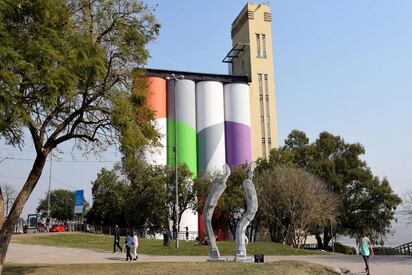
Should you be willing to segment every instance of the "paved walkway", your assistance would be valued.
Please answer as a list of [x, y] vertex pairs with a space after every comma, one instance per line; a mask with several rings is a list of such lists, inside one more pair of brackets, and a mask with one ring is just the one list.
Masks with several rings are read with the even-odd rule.
[[[34, 245], [29, 245], [14, 243], [10, 243], [6, 259], [6, 263], [35, 264], [64, 264], [87, 263], [115, 263], [124, 262], [125, 254], [120, 252], [116, 253], [94, 251], [85, 249], [71, 248], [61, 248], [48, 246]], [[354, 256], [338, 255], [336, 256], [265, 256], [265, 262], [270, 262], [286, 260], [294, 260], [311, 262], [345, 270], [350, 270], [352, 273], [347, 274], [366, 274], [363, 272], [364, 266], [363, 259], [359, 256]], [[408, 256], [375, 256], [370, 258], [371, 275], [382, 275], [391, 274], [395, 275], [412, 274], [412, 257]], [[206, 262], [208, 256], [163, 256], [139, 255], [138, 262]], [[232, 260], [235, 256], [230, 256], [228, 260]]]

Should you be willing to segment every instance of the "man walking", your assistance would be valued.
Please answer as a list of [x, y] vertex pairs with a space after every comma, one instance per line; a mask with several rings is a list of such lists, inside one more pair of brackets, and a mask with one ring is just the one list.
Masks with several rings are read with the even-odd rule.
[[119, 243], [120, 243], [120, 232], [118, 226], [119, 225], [115, 225], [114, 234], [114, 240], [113, 249], [113, 253], [116, 253], [116, 245], [120, 250], [122, 253], [122, 249]]

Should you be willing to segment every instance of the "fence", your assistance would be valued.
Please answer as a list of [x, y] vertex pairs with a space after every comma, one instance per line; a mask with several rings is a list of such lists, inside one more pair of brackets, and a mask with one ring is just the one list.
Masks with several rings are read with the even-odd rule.
[[[113, 235], [114, 227], [108, 226], [95, 225], [85, 224], [67, 223], [67, 231], [89, 232], [92, 233], [108, 235]], [[142, 238], [159, 239], [163, 239], [163, 235], [167, 232], [166, 231], [145, 229], [133, 227], [125, 228], [120, 226], [119, 229], [120, 235], [125, 236], [128, 231], [135, 232]], [[198, 231], [188, 231], [188, 240], [195, 240], [198, 235]], [[186, 231], [179, 231], [178, 236], [179, 240], [186, 240]], [[169, 236], [169, 239], [172, 239], [172, 236]]]
[[395, 247], [394, 250], [396, 250], [399, 254], [408, 255], [412, 255], [411, 250], [412, 252], [412, 242], [408, 242], [410, 243], [406, 243], [402, 245]]

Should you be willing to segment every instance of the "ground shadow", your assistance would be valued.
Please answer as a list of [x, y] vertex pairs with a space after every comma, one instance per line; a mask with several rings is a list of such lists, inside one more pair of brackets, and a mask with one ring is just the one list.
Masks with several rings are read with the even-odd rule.
[[123, 257], [105, 257], [105, 259], [115, 261], [125, 261], [125, 258]]
[[6, 264], [3, 268], [3, 274], [6, 275], [18, 275], [30, 273], [35, 272], [47, 266], [31, 265], [21, 265], [17, 266], [9, 265]]

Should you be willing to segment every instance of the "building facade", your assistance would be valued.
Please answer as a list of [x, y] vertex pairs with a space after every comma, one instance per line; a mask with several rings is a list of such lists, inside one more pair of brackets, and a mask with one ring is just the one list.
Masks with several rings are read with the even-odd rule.
[[267, 158], [271, 149], [278, 146], [275, 88], [274, 75], [274, 56], [272, 48], [272, 41], [271, 22], [272, 18], [269, 5], [263, 4], [248, 3], [242, 10], [232, 24], [231, 32], [232, 42], [232, 48], [226, 56], [223, 61], [230, 64], [229, 69], [229, 73], [236, 75], [243, 75], [249, 77], [250, 111], [251, 129], [252, 159], [255, 160], [260, 157]]

